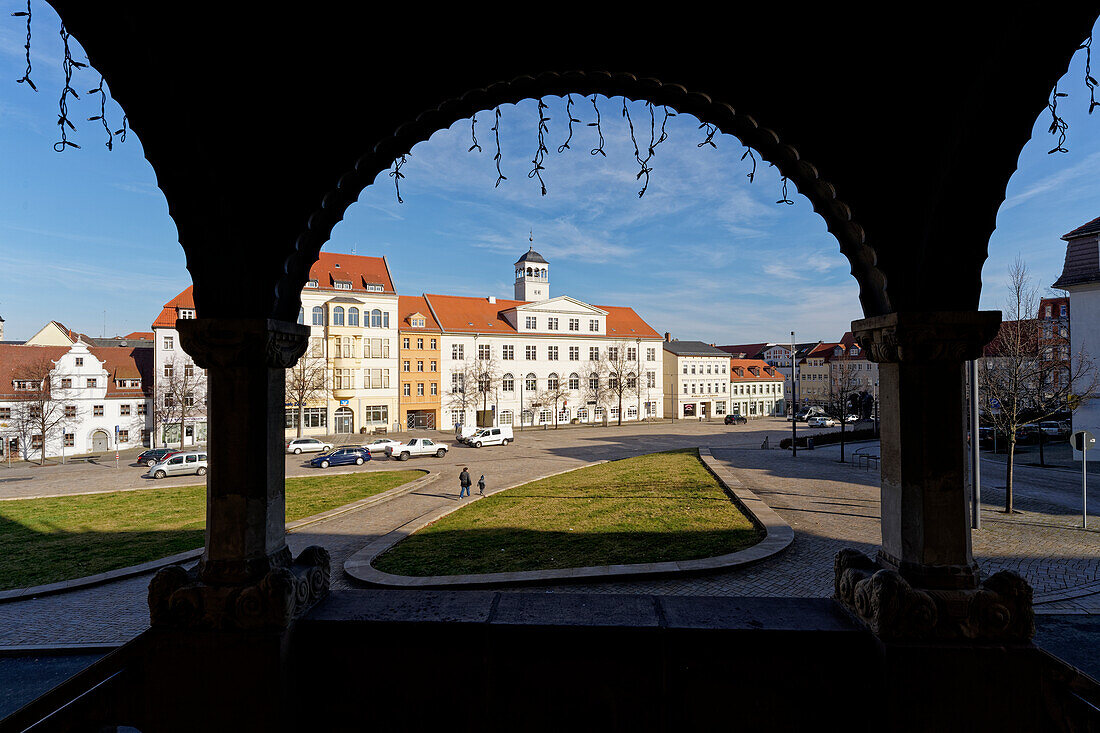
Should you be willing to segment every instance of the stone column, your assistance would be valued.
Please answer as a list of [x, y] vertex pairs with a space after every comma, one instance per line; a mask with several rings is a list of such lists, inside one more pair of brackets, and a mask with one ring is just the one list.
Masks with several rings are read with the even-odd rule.
[[836, 596], [885, 637], [1029, 638], [1033, 631], [1030, 588], [1020, 576], [1002, 571], [983, 584], [971, 550], [968, 504], [965, 385], [964, 362], [980, 356], [984, 345], [996, 335], [1000, 320], [999, 312], [959, 312], [893, 313], [852, 322], [854, 337], [879, 366], [881, 450], [881, 517], [882, 547], [874, 561], [848, 549], [836, 556]]
[[152, 624], [182, 627], [269, 629], [287, 628], [291, 620], [328, 592], [329, 558], [324, 548], [310, 547], [293, 560], [285, 541], [285, 472], [284, 433], [285, 370], [294, 364], [307, 347], [309, 327], [279, 321], [256, 319], [193, 319], [176, 321], [182, 349], [207, 371], [208, 397], [208, 434], [207, 517], [204, 554], [196, 570], [189, 573], [177, 565], [158, 572], [150, 586], [149, 599]]

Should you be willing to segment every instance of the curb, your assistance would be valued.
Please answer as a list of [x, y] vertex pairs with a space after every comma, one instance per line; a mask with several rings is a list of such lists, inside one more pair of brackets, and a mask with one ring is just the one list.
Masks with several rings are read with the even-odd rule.
[[[166, 557], [89, 576], [30, 587], [0, 591], [0, 604], [35, 597], [46, 596], [94, 586], [143, 574], [171, 565], [181, 564], [200, 558], [204, 548], [198, 548]], [[439, 477], [440, 472], [426, 469], [400, 469], [425, 471], [425, 476], [389, 490], [315, 515], [290, 522], [285, 525], [288, 533], [343, 514], [385, 502], [421, 488]]]
[[[699, 447], [700, 459], [726, 492], [756, 526], [765, 532], [764, 540], [748, 548], [724, 555], [692, 560], [580, 567], [546, 570], [441, 576], [397, 576], [377, 570], [371, 564], [375, 558], [417, 530], [471, 503], [465, 503], [426, 514], [379, 538], [344, 562], [345, 572], [353, 578], [372, 585], [406, 588], [490, 587], [498, 585], [535, 584], [550, 581], [576, 581], [624, 578], [636, 579], [713, 571], [751, 565], [782, 552], [794, 539], [794, 530], [757, 496], [741, 484], [726, 468], [715, 461], [708, 447]], [[523, 482], [524, 484], [604, 462], [599, 461]], [[505, 491], [516, 486], [510, 486], [497, 491]]]

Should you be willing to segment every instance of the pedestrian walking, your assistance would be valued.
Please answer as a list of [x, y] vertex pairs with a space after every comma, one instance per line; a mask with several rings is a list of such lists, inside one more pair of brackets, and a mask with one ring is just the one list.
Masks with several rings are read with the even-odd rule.
[[459, 499], [464, 496], [469, 497], [470, 495], [471, 478], [468, 472], [468, 467], [464, 467], [459, 476], [460, 486], [460, 490]]
[[485, 476], [482, 474], [478, 482], [479, 491], [479, 495], [484, 495], [485, 487], [486, 485], [485, 480]]

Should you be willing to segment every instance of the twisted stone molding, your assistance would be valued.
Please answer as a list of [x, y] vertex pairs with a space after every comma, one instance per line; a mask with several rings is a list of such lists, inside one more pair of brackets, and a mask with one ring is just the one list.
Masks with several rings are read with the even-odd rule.
[[269, 319], [201, 319], [179, 319], [176, 323], [182, 349], [203, 369], [250, 366], [260, 363], [272, 368], [286, 369], [295, 365], [308, 346], [309, 328], [299, 324]]
[[1022, 577], [1009, 571], [999, 571], [975, 589], [931, 590], [914, 587], [896, 571], [884, 569], [858, 550], [846, 549], [836, 554], [834, 562], [834, 597], [850, 612], [868, 625], [879, 638], [892, 641], [913, 640], [963, 640], [1001, 642], [1026, 642], [1035, 634], [1032, 589]]
[[549, 72], [497, 82], [445, 101], [395, 130], [392, 137], [379, 142], [337, 181], [336, 187], [327, 194], [296, 240], [295, 250], [286, 261], [286, 274], [277, 287], [276, 315], [291, 320], [298, 311], [301, 290], [307, 280], [309, 269], [344, 213], [381, 171], [388, 169], [394, 160], [436, 132], [476, 113], [526, 99], [570, 94], [618, 96], [665, 105], [711, 124], [757, 151], [763, 160], [773, 164], [809, 200], [838, 242], [860, 287], [860, 297], [865, 313], [877, 314], [891, 312], [885, 275], [876, 265], [876, 251], [868, 244], [864, 227], [855, 220], [850, 206], [840, 199], [835, 186], [823, 178], [816, 166], [802, 159], [796, 148], [782, 142], [776, 132], [760, 125], [755, 117], [737, 112], [729, 105], [685, 87], [627, 73], [576, 70], [564, 72]]
[[852, 322], [853, 336], [874, 363], [904, 363], [961, 362], [978, 358], [982, 355], [983, 347], [997, 335], [1002, 315], [997, 311], [944, 311], [940, 312], [898, 312], [866, 318]]
[[198, 566], [189, 571], [177, 564], [159, 570], [149, 585], [148, 599], [151, 625], [155, 627], [196, 629], [277, 630], [286, 628], [328, 593], [331, 570], [329, 552], [321, 546], [310, 546], [290, 563], [273, 567], [257, 581], [241, 585], [213, 585], [200, 582]]

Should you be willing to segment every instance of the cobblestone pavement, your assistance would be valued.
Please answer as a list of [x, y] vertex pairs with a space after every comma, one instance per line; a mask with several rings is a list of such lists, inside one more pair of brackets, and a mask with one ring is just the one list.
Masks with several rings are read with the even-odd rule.
[[[296, 553], [308, 544], [323, 544], [333, 556], [333, 587], [342, 588], [356, 584], [342, 572], [343, 561], [370, 541], [446, 503], [457, 501], [456, 475], [465, 464], [475, 477], [484, 472], [492, 486], [518, 483], [585, 463], [680, 447], [708, 445], [717, 459], [727, 462], [737, 477], [772, 507], [795, 529], [796, 537], [788, 551], [748, 568], [689, 577], [608, 583], [566, 584], [520, 588], [524, 592], [574, 592], [827, 597], [832, 594], [832, 560], [838, 550], [851, 546], [872, 555], [880, 542], [878, 473], [839, 463], [835, 445], [793, 457], [786, 451], [758, 449], [766, 434], [774, 446], [790, 429], [780, 420], [761, 421], [748, 426], [727, 427], [716, 424], [635, 425], [619, 428], [524, 432], [513, 446], [480, 449], [457, 447], [444, 459], [425, 459], [400, 465], [441, 470], [441, 478], [405, 496], [309, 526], [289, 536], [288, 542]], [[1062, 613], [1100, 612], [1100, 532], [1075, 529], [1072, 515], [1062, 506], [1030, 497], [1027, 479], [1020, 477], [1017, 504], [1025, 513], [1009, 516], [994, 511], [999, 499], [993, 486], [984, 493], [983, 528], [974, 533], [974, 551], [986, 575], [1002, 568], [1020, 571], [1035, 587], [1038, 606]], [[49, 597], [0, 604], [0, 645], [124, 642], [148, 626], [145, 596], [150, 576], [138, 577]], [[1034, 495], [1043, 496], [1037, 481]], [[390, 467], [382, 460], [376, 468]]]

